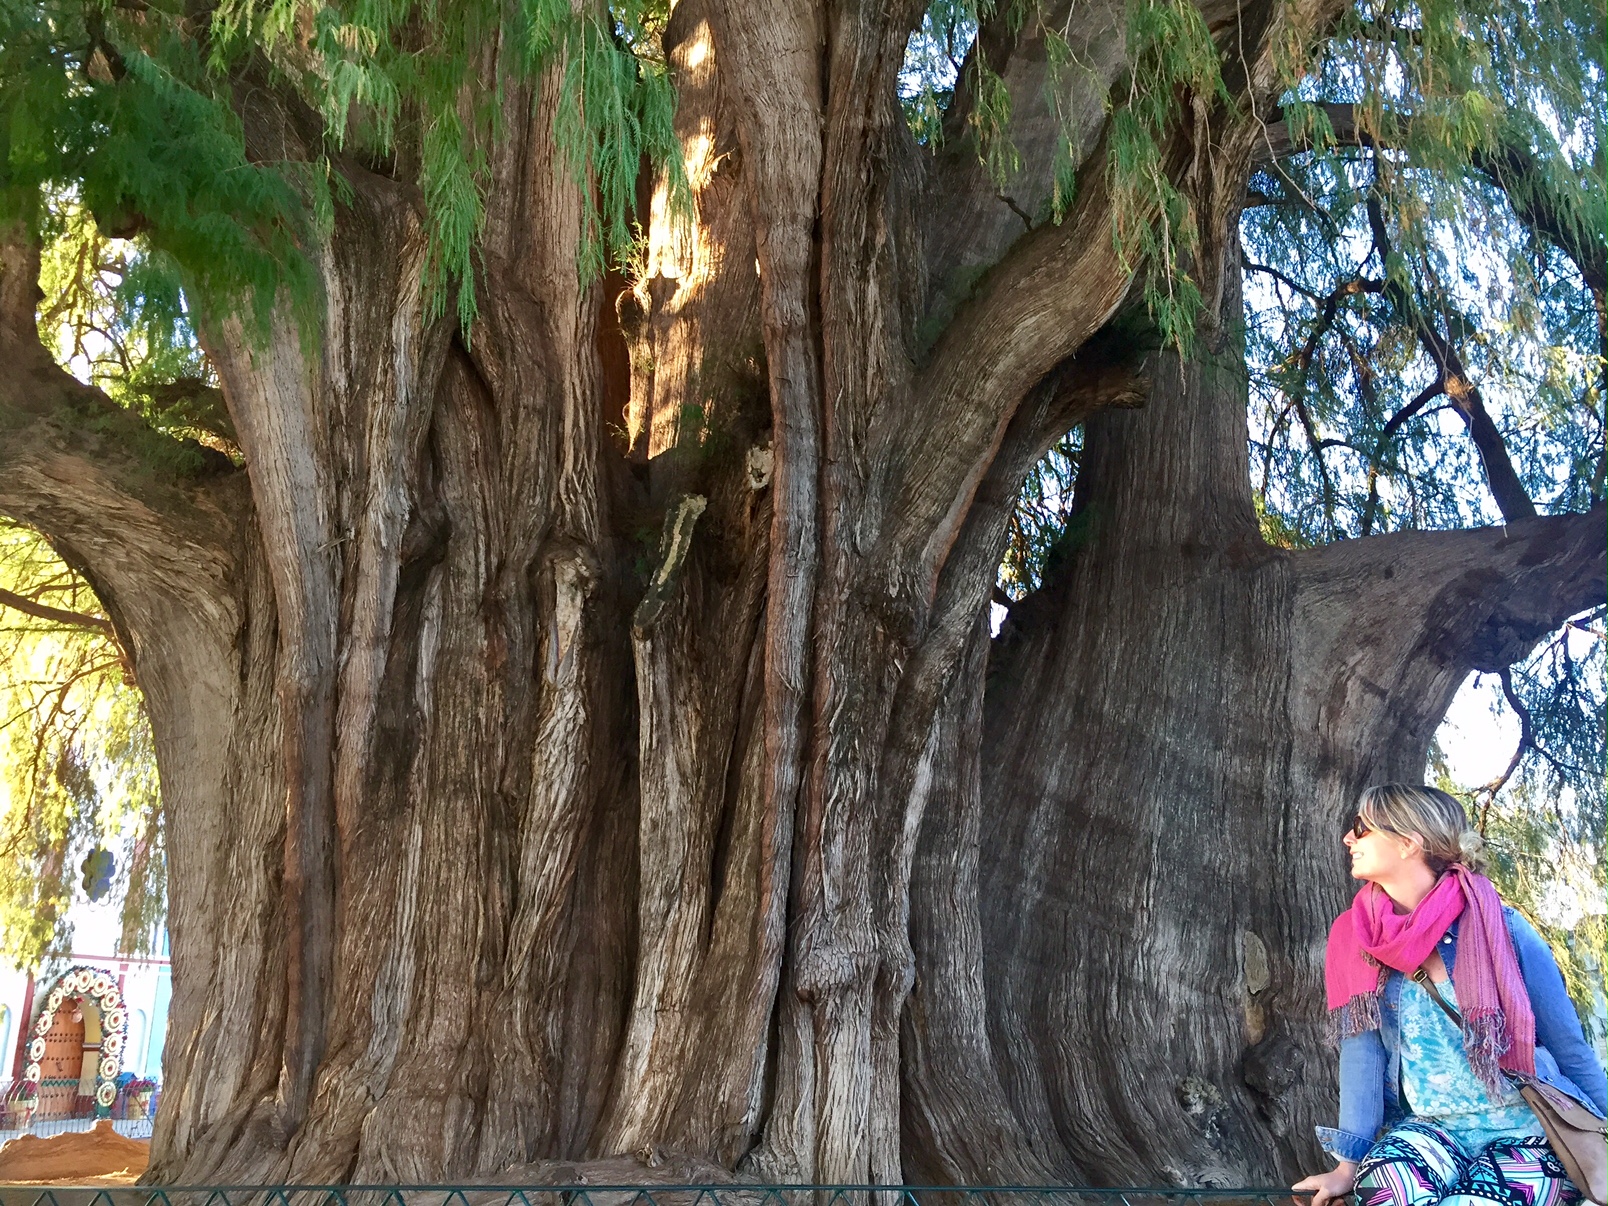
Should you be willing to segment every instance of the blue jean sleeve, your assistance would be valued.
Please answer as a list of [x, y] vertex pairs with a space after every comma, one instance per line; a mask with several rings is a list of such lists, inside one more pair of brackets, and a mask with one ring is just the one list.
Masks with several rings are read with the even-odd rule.
[[1318, 1126], [1315, 1129], [1317, 1137], [1324, 1151], [1337, 1160], [1360, 1163], [1372, 1145], [1371, 1141], [1336, 1128]]
[[1384, 1085], [1388, 1058], [1378, 1030], [1369, 1030], [1347, 1038], [1341, 1042], [1339, 1065], [1340, 1108], [1338, 1127], [1317, 1127], [1318, 1138], [1325, 1151], [1339, 1159], [1358, 1162], [1372, 1145], [1384, 1120]]
[[1509, 928], [1534, 1014], [1537, 1042], [1551, 1053], [1563, 1074], [1585, 1093], [1600, 1115], [1608, 1113], [1608, 1082], [1602, 1065], [1586, 1039], [1579, 1019], [1551, 950], [1545, 941], [1523, 916], [1508, 910]]

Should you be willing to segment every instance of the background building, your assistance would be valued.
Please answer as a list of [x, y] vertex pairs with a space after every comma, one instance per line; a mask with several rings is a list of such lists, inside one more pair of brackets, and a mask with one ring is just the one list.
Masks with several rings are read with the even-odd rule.
[[[97, 1115], [112, 1117], [119, 1132], [147, 1135], [161, 1078], [161, 1061], [172, 989], [165, 928], [156, 935], [153, 955], [140, 957], [116, 954], [121, 921], [116, 904], [94, 903], [78, 895], [69, 914], [73, 935], [72, 950], [49, 957], [35, 975], [0, 963], [0, 1077], [6, 1109], [0, 1119], [0, 1140], [27, 1129], [35, 1133], [89, 1128]], [[49, 1018], [45, 1034], [36, 1033], [43, 1018]], [[23, 1087], [31, 1079], [37, 1088]]]

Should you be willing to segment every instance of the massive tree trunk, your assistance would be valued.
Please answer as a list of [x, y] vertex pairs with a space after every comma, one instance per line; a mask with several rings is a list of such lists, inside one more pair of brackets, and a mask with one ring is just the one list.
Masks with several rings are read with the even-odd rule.
[[[1024, 169], [1003, 198], [964, 146], [931, 157], [907, 135], [893, 85], [919, 7], [679, 2], [666, 37], [697, 214], [682, 227], [658, 205], [642, 278], [585, 283], [575, 269], [585, 201], [551, 135], [562, 72], [508, 90], [477, 280], [481, 311], [470, 338], [426, 306], [425, 239], [414, 186], [342, 161], [350, 194], [321, 248], [322, 328], [309, 340], [286, 311], [266, 338], [220, 315], [203, 328], [246, 462], [177, 473], [131, 453], [158, 438], [51, 364], [32, 329], [36, 266], [22, 237], [6, 244], [0, 508], [38, 526], [98, 587], [150, 704], [168, 816], [175, 995], [150, 1175], [159, 1181], [426, 1181], [622, 1155], [683, 1172], [848, 1182], [941, 1179], [1264, 1180], [1300, 1167], [1330, 1086], [1318, 1018], [1318, 943], [1344, 889], [1334, 828], [1362, 784], [1421, 772], [1427, 737], [1469, 667], [1504, 665], [1602, 590], [1602, 516], [1536, 519], [1500, 531], [1390, 536], [1296, 554], [1263, 545], [1250, 505], [1234, 223], [1256, 132], [1244, 109], [1201, 100], [1165, 155], [1202, 215], [1206, 331], [1188, 364], [1125, 344], [1132, 268], [1116, 250], [1100, 123], [1122, 65], [1120, 5], [1092, 16], [1064, 108], [1082, 115], [1091, 148], [1065, 221], [1023, 224], [1049, 197], [1050, 175]], [[1010, 510], [1031, 465], [1057, 437], [1087, 419], [1076, 544], [992, 641], [986, 619]], [[1313, 39], [1337, 9], [1333, 3], [1209, 11], [1241, 99], [1273, 90], [1272, 44]], [[1023, 146], [1051, 138], [1041, 48], [1001, 49]], [[280, 153], [308, 137], [306, 114], [260, 93], [247, 130]]]

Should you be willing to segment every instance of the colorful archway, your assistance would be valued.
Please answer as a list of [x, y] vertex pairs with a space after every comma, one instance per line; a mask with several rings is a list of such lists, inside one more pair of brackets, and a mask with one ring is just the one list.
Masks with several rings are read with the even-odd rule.
[[118, 985], [112, 974], [100, 969], [81, 965], [68, 968], [58, 979], [44, 1000], [35, 1021], [28, 1051], [29, 1060], [24, 1077], [38, 1086], [42, 1078], [42, 1062], [46, 1053], [46, 1041], [59, 1010], [70, 1000], [84, 998], [95, 1004], [100, 1013], [102, 1038], [96, 1071], [94, 1100], [96, 1117], [109, 1117], [117, 1092], [117, 1083], [127, 1036], [128, 1016]]

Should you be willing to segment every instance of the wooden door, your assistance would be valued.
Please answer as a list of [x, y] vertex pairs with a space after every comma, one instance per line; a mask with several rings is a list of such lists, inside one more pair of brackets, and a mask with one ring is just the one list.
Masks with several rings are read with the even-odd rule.
[[[36, 1118], [43, 1119], [69, 1117], [72, 1113], [78, 1096], [83, 1064], [85, 1030], [82, 1001], [65, 1000], [53, 1017], [51, 1027], [45, 1038], [46, 1049], [41, 1064], [41, 1077]], [[76, 1011], [79, 1020], [73, 1020]]]

